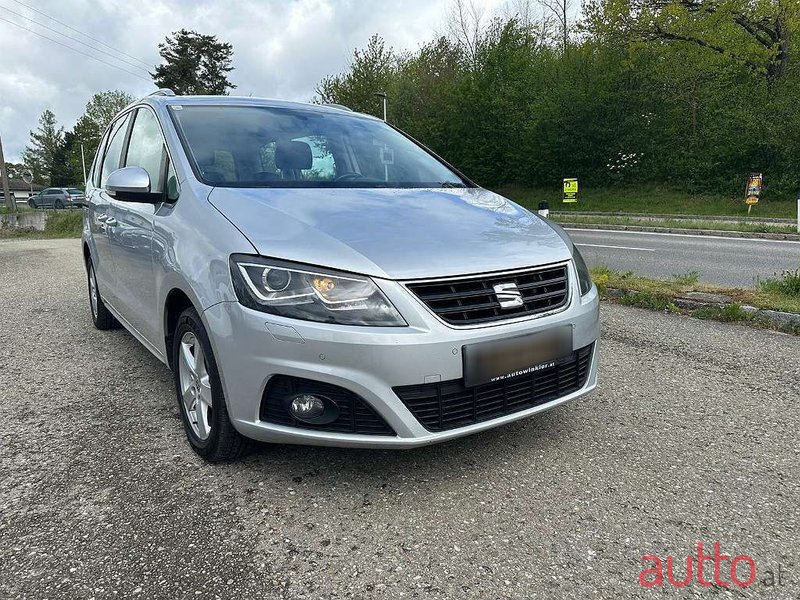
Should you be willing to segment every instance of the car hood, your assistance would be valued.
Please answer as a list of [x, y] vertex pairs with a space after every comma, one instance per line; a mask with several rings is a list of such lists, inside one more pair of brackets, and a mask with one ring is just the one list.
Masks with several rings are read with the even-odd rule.
[[546, 221], [501, 196], [480, 188], [426, 189], [214, 188], [208, 200], [246, 236], [261, 255], [391, 279], [416, 279], [515, 269], [566, 260], [572, 255], [567, 243]]

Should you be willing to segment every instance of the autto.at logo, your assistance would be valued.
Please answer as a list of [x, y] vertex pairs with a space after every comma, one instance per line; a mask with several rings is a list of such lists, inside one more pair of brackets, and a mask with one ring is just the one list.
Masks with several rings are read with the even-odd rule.
[[756, 563], [752, 557], [744, 554], [733, 557], [722, 553], [720, 541], [713, 543], [713, 551], [708, 555], [701, 540], [697, 542], [696, 555], [689, 554], [685, 559], [668, 556], [664, 559], [655, 555], [642, 556], [644, 567], [639, 575], [639, 581], [642, 586], [650, 588], [663, 586], [686, 587], [694, 582], [701, 587], [719, 586], [724, 588], [734, 586], [741, 588], [750, 587], [756, 580]]

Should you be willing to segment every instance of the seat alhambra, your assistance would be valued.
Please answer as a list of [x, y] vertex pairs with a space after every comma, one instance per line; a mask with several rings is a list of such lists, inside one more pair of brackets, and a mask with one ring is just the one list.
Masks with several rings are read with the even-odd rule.
[[127, 107], [111, 122], [101, 142], [87, 184], [82, 241], [92, 318], [99, 330], [121, 325], [173, 371], [177, 401], [188, 441], [197, 453], [213, 462], [240, 456], [250, 439], [270, 442], [377, 448], [412, 448], [471, 434], [530, 416], [582, 396], [597, 386], [598, 295], [579, 251], [560, 227], [474, 183], [431, 151], [384, 121], [340, 107], [234, 97], [181, 97], [163, 89]]

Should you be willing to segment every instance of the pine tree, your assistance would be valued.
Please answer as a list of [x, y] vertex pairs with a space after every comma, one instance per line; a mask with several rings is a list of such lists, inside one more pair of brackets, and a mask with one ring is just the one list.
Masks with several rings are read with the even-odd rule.
[[22, 156], [23, 162], [33, 173], [34, 181], [43, 185], [50, 185], [59, 156], [63, 156], [64, 138], [64, 128], [58, 126], [55, 115], [48, 109], [43, 112], [39, 120], [39, 125], [36, 131], [30, 131], [30, 142], [23, 152]]
[[194, 31], [182, 29], [165, 38], [165, 42], [159, 44], [159, 52], [166, 63], [157, 66], [151, 75], [158, 88], [169, 88], [179, 95], [195, 94], [216, 95], [225, 95], [236, 86], [227, 79], [227, 73], [233, 70], [232, 63], [233, 48], [231, 44], [218, 41], [217, 36], [200, 34]]

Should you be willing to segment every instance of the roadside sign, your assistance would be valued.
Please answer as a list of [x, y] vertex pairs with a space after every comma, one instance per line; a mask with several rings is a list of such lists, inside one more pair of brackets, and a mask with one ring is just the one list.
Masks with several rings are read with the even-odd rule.
[[578, 178], [564, 178], [563, 183], [563, 203], [577, 203], [578, 186]]
[[22, 178], [25, 183], [27, 184], [31, 184], [33, 180], [33, 173], [29, 170], [25, 170], [22, 174]]
[[758, 204], [763, 184], [763, 177], [761, 173], [754, 173], [749, 176], [747, 184], [745, 202], [749, 207]]

